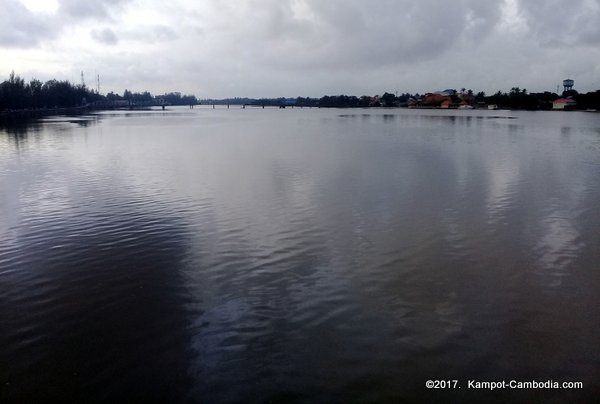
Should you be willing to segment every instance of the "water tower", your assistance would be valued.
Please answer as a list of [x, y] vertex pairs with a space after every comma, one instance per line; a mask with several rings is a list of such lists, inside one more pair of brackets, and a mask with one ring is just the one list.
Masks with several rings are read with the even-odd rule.
[[573, 89], [574, 84], [574, 80], [570, 79], [566, 79], [562, 81], [564, 82], [563, 83], [564, 91], [569, 91]]

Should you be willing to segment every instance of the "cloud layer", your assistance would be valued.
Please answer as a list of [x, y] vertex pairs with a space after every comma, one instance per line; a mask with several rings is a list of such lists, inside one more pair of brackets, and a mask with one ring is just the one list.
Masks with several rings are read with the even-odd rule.
[[0, 18], [0, 51], [8, 57], [0, 57], [0, 74], [6, 75], [13, 69], [25, 76], [70, 78], [81, 71], [100, 73], [103, 91], [130, 89], [157, 92], [176, 90], [193, 93], [201, 97], [305, 95], [316, 96], [339, 93], [372, 94], [388, 91], [412, 92], [465, 87], [490, 92], [518, 86], [533, 91], [556, 90], [556, 84], [568, 76], [576, 80], [576, 88], [585, 91], [599, 89], [600, 31], [600, 0], [572, 0], [568, 5], [556, 0], [507, 0], [495, 2], [464, 0], [445, 2], [434, 0], [327, 0], [214, 0], [209, 2], [138, 0], [59, 0], [53, 13], [35, 11], [16, 0], [5, 0], [8, 4]]

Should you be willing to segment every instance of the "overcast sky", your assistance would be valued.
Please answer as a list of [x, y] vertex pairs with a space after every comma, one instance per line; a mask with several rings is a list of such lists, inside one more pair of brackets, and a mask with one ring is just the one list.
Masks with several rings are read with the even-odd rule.
[[491, 93], [517, 86], [533, 92], [555, 89], [562, 79], [572, 78], [579, 92], [600, 89], [600, 0], [197, 0], [0, 0], [0, 78], [5, 79], [12, 70], [26, 79], [65, 79], [79, 83], [82, 70], [88, 85], [95, 87], [95, 73], [100, 74], [101, 93], [148, 90], [155, 94], [172, 91], [194, 94], [201, 98], [219, 97], [321, 96], [327, 94], [375, 95], [385, 92], [423, 92], [464, 87]]

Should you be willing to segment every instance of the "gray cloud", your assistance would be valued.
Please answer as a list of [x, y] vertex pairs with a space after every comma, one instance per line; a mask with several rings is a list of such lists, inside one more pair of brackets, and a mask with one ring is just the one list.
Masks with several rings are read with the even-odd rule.
[[90, 18], [101, 20], [111, 19], [114, 13], [132, 0], [87, 0], [83, 1], [79, 0], [59, 0], [59, 6], [58, 13], [63, 17], [78, 20]]
[[[31, 48], [39, 46], [42, 42], [56, 39], [66, 27], [76, 25], [86, 19], [110, 20], [115, 12], [123, 8], [130, 0], [88, 0], [84, 1], [74, 0], [60, 0], [57, 12], [53, 14], [29, 11], [19, 0], [4, 0], [2, 13], [0, 13], [0, 46], [8, 48]], [[93, 37], [105, 43], [116, 44], [116, 36], [101, 32]]]
[[137, 27], [133, 30], [124, 30], [120, 31], [120, 37], [124, 40], [142, 42], [148, 44], [156, 44], [162, 42], [166, 42], [173, 41], [179, 38], [180, 34], [177, 33], [174, 28], [160, 24], [162, 25], [145, 26]]
[[[34, 47], [47, 39], [55, 65], [59, 59], [67, 72], [87, 69], [101, 73], [104, 90], [149, 90], [156, 93], [176, 90], [210, 97], [233, 96], [323, 95], [343, 92], [357, 95], [399, 91], [419, 92], [463, 87], [490, 92], [518, 86], [533, 91], [555, 90], [557, 82], [569, 76], [575, 79], [578, 91], [599, 89], [600, 58], [600, 4], [599, 0], [574, 0], [565, 5], [555, 0], [502, 0], [495, 2], [476, 0], [456, 0], [449, 2], [434, 0], [214, 0], [203, 2], [180, 0], [165, 1], [157, 0], [91, 0], [87, 2], [61, 0], [53, 19], [44, 19], [41, 14], [31, 13], [14, 0], [6, 0], [21, 7], [11, 7], [10, 18], [3, 14], [0, 19], [14, 29], [0, 28], [0, 46]], [[86, 30], [97, 41], [111, 46], [110, 50], [91, 48], [79, 38], [57, 35], [59, 22], [65, 32]], [[0, 69], [9, 73], [11, 68], [0, 62]], [[43, 61], [35, 71], [44, 71]], [[90, 31], [90, 23], [101, 24]], [[561, 13], [561, 6], [570, 10]]]
[[103, 28], [105, 29], [99, 30], [95, 29], [91, 31], [91, 34], [94, 39], [99, 42], [108, 45], [115, 45], [118, 43], [118, 39], [116, 35], [112, 30], [108, 28]]
[[223, 54], [236, 54], [242, 57], [290, 68], [337, 68], [351, 65], [369, 67], [385, 64], [405, 63], [436, 58], [451, 50], [452, 46], [459, 41], [480, 41], [488, 35], [499, 21], [501, 3], [482, 6], [479, 1], [466, 0], [450, 2], [442, 2], [430, 0], [414, 1], [332, 1], [309, 0], [302, 3], [303, 7], [299, 9], [298, 2], [289, 0], [247, 1], [235, 7], [226, 2], [219, 3], [219, 7], [225, 7], [226, 11], [209, 24], [207, 31], [223, 33], [229, 40], [225, 43], [219, 42], [219, 51]]
[[520, 10], [533, 34], [541, 45], [551, 47], [581, 45], [600, 45], [600, 0], [572, 0], [568, 2], [556, 0], [519, 0], [519, 6]]
[[153, 38], [157, 41], [169, 41], [177, 39], [179, 36], [175, 31], [175, 30], [165, 25], [159, 25], [154, 27], [153, 32]]
[[58, 34], [59, 30], [56, 28], [55, 19], [43, 13], [36, 13], [32, 12], [23, 6], [23, 4], [15, 0], [4, 0], [2, 7], [2, 11], [0, 14], [0, 46], [10, 48], [28, 48], [37, 46], [41, 41], [55, 38]]

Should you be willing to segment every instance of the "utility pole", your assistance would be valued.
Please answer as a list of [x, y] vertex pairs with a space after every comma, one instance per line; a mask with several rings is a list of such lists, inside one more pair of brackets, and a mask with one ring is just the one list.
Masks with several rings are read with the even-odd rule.
[[81, 71], [81, 83], [82, 87], [85, 87], [84, 73], [85, 72]]

